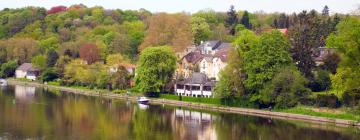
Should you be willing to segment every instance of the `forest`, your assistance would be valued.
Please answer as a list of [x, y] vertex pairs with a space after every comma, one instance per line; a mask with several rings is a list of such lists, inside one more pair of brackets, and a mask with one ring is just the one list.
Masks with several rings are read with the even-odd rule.
[[[231, 42], [233, 46], [227, 66], [221, 73], [221, 78], [215, 89], [216, 97], [223, 99], [229, 103], [261, 108], [272, 106], [276, 108], [286, 108], [293, 107], [299, 104], [336, 108], [341, 106], [360, 107], [359, 103], [360, 99], [360, 24], [359, 11], [347, 15], [334, 13], [330, 14], [330, 9], [326, 5], [322, 11], [313, 10], [290, 14], [282, 13], [249, 12], [245, 10], [238, 10], [232, 5], [227, 12], [219, 12], [209, 9], [201, 10], [194, 13], [153, 13], [145, 9], [134, 10], [108, 9], [101, 7], [90, 7], [81, 4], [68, 7], [62, 6], [56, 6], [49, 9], [38, 7], [27, 7], [16, 9], [6, 8], [0, 11], [0, 75], [4, 78], [14, 76], [15, 69], [23, 63], [31, 63], [42, 72], [40, 79], [45, 82], [55, 81], [63, 85], [74, 85], [105, 89], [119, 89], [123, 90], [131, 88], [130, 80], [135, 79], [135, 83], [142, 86], [136, 88], [143, 92], [158, 92], [171, 81], [176, 65], [176, 59], [175, 52], [181, 52], [187, 47], [193, 45], [199, 45], [201, 41], [212, 40], [220, 40], [226, 42]], [[320, 55], [320, 48], [331, 48], [337, 50], [324, 58], [324, 64], [317, 65], [314, 59]], [[164, 56], [151, 63], [167, 62], [168, 67], [153, 67], [165, 65], [150, 65], [143, 62], [153, 56]], [[129, 64], [139, 64], [139, 76], [134, 78], [134, 74], [129, 73], [124, 67]], [[113, 73], [108, 72], [109, 67], [118, 67], [117, 71]], [[149, 70], [160, 74], [156, 76], [150, 77]], [[286, 29], [287, 33], [283, 34], [275, 29]]]

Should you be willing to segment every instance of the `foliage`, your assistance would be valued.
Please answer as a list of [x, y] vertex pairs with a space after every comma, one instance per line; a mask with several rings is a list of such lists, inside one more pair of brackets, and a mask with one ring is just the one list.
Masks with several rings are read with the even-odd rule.
[[43, 55], [38, 55], [34, 57], [33, 57], [31, 61], [33, 66], [41, 71], [46, 69], [47, 68], [46, 61], [47, 60], [45, 56]]
[[47, 56], [46, 59], [47, 57], [46, 64], [48, 67], [51, 67], [55, 66], [56, 63], [59, 58], [59, 56], [57, 52], [53, 49], [51, 49], [47, 52]]
[[331, 85], [330, 73], [328, 71], [322, 70], [317, 70], [314, 75], [314, 80], [309, 83], [308, 87], [312, 89], [312, 91], [317, 92], [326, 90], [330, 89]]
[[251, 29], [252, 27], [251, 22], [250, 24], [249, 13], [246, 11], [245, 11], [240, 21], [240, 23], [246, 27], [247, 29]]
[[41, 77], [42, 81], [47, 82], [52, 81], [58, 78], [58, 74], [56, 72], [53, 68], [50, 68], [46, 69], [46, 70], [42, 72]]
[[120, 66], [123, 62], [124, 64], [125, 60], [124, 57], [120, 54], [110, 54], [112, 55], [108, 55], [106, 59], [106, 64], [110, 66]]
[[319, 107], [325, 107], [336, 108], [340, 107], [340, 102], [337, 96], [333, 94], [318, 94], [316, 98], [316, 103], [315, 105]]
[[192, 17], [191, 20], [191, 26], [192, 32], [194, 39], [194, 43], [198, 45], [203, 41], [207, 40], [209, 38], [211, 31], [210, 33], [210, 28], [208, 24], [204, 18], [198, 17]]
[[306, 80], [300, 73], [296, 68], [289, 67], [285, 67], [287, 68], [280, 69], [270, 82], [266, 84], [264, 89], [260, 91], [261, 96], [262, 94], [261, 100], [266, 104], [271, 105], [275, 105], [275, 108], [285, 108], [294, 107], [298, 103], [301, 98], [305, 98], [310, 92], [307, 88], [304, 87], [307, 81]]
[[155, 46], [160, 46], [167, 45], [172, 46], [175, 51], [177, 52], [182, 51], [188, 46], [192, 44], [191, 22], [191, 18], [187, 15], [183, 14], [170, 14], [160, 13], [150, 17], [149, 22], [149, 28], [147, 29], [145, 37], [143, 42], [140, 47], [140, 51], [148, 47]]
[[228, 29], [230, 34], [233, 35], [235, 35], [235, 28], [238, 23], [238, 17], [233, 5], [232, 4], [228, 12], [227, 13], [227, 18], [225, 20], [225, 25]]
[[355, 18], [346, 18], [338, 24], [336, 33], [329, 36], [327, 42], [328, 47], [337, 48], [338, 52], [341, 54], [342, 58], [336, 73], [331, 79], [333, 84], [335, 88], [341, 91], [349, 91], [354, 89], [358, 89], [360, 86], [360, 58], [357, 56], [360, 56], [360, 43], [357, 38], [360, 38], [360, 20]]
[[16, 68], [18, 67], [18, 65], [16, 61], [9, 61], [7, 62], [2, 64], [0, 70], [0, 76], [3, 78], [10, 77], [14, 76]]
[[343, 104], [350, 107], [354, 107], [359, 105], [360, 103], [360, 89], [354, 89], [352, 90], [348, 90], [344, 92], [342, 96], [342, 100]]
[[281, 33], [277, 31], [272, 31], [274, 32], [264, 34], [260, 37], [260, 41], [259, 45], [255, 44], [251, 44], [245, 45], [244, 51], [249, 48], [249, 51], [243, 54], [244, 67], [243, 68], [247, 75], [247, 79], [245, 81], [245, 86], [249, 91], [253, 93], [258, 91], [263, 88], [263, 84], [271, 80], [275, 74], [277, 70], [285, 66], [289, 66], [292, 61], [291, 57], [288, 51], [290, 48], [289, 42], [286, 39]]
[[166, 46], [163, 46], [159, 47], [150, 47], [143, 50], [138, 61], [137, 74], [135, 78], [136, 84], [139, 88], [141, 92], [147, 93], [152, 92], [158, 92], [163, 91], [163, 89], [166, 83], [168, 83], [171, 79], [175, 70], [176, 66], [176, 57], [174, 53], [171, 48], [171, 47]]
[[82, 47], [81, 46], [79, 53], [80, 51], [80, 58], [81, 58], [89, 64], [91, 64], [99, 60], [100, 58], [100, 51], [95, 44], [87, 44]]
[[[220, 97], [221, 98], [230, 98], [239, 97], [245, 94], [244, 83], [243, 85], [245, 74], [242, 70], [242, 62], [241, 58], [239, 54], [239, 50], [232, 48], [229, 55], [229, 61], [227, 66], [220, 73], [220, 79], [216, 86], [214, 91], [215, 91], [216, 96]], [[239, 39], [241, 39], [240, 36]]]
[[335, 74], [337, 71], [336, 70], [341, 60], [340, 56], [338, 56], [340, 55], [336, 53], [332, 53], [330, 54], [325, 57], [324, 64], [320, 66], [321, 69], [331, 72], [333, 74]]

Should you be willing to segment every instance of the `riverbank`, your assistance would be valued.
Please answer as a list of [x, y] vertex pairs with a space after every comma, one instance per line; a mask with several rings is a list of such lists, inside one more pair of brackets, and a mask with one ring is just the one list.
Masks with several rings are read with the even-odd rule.
[[[150, 100], [152, 104], [165, 104], [169, 105], [185, 107], [190, 108], [210, 110], [224, 112], [236, 113], [250, 115], [265, 117], [272, 118], [290, 120], [299, 120], [312, 122], [317, 123], [326, 123], [344, 126], [351, 126], [360, 127], [360, 122], [352, 120], [339, 119], [322, 117], [306, 115], [297, 114], [281, 112], [275, 112], [263, 110], [243, 108], [221, 106], [208, 104], [188, 102], [164, 99], [155, 98]], [[109, 91], [100, 90], [96, 90], [80, 89], [68, 87], [60, 86], [49, 85], [33, 82], [16, 80], [14, 79], [9, 79], [7, 84], [14, 85], [20, 85], [31, 86], [56, 89], [61, 91], [70, 92], [90, 96], [95, 96], [104, 98], [115, 99], [126, 99], [136, 101], [136, 97], [132, 96], [128, 96], [121, 94], [116, 94]]]

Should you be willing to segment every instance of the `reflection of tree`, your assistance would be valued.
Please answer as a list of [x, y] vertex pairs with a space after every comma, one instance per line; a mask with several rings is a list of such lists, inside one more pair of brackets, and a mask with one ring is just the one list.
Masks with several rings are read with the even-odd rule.
[[171, 110], [162, 109], [160, 106], [153, 106], [146, 110], [141, 110], [137, 107], [134, 116], [132, 122], [130, 126], [132, 132], [131, 136], [132, 135], [131, 139], [142, 140], [148, 139], [149, 140], [166, 140], [175, 139], [172, 134], [171, 121], [171, 114], [172, 114]]

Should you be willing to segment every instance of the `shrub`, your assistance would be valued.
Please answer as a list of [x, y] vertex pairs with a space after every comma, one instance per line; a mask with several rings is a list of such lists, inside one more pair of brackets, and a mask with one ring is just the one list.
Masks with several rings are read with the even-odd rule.
[[325, 107], [336, 108], [340, 107], [340, 102], [337, 96], [333, 94], [318, 94], [316, 97], [316, 101], [315, 105], [319, 107]]
[[18, 65], [16, 61], [8, 61], [7, 63], [3, 63], [1, 66], [0, 76], [4, 78], [9, 77], [10, 77], [14, 76], [16, 68], [18, 67]]
[[344, 92], [342, 96], [342, 100], [343, 104], [350, 107], [354, 107], [358, 105], [360, 100], [360, 89], [355, 89], [353, 90], [349, 90]]
[[42, 73], [41, 78], [44, 82], [52, 81], [58, 78], [58, 74], [56, 73], [54, 69], [50, 68], [48, 69], [47, 69]]
[[127, 90], [113, 90], [112, 92], [116, 94], [120, 94], [127, 93]]
[[315, 80], [311, 82], [308, 86], [313, 91], [317, 92], [326, 90], [330, 88], [331, 84], [330, 73], [328, 71], [322, 70], [318, 70], [315, 75]]

